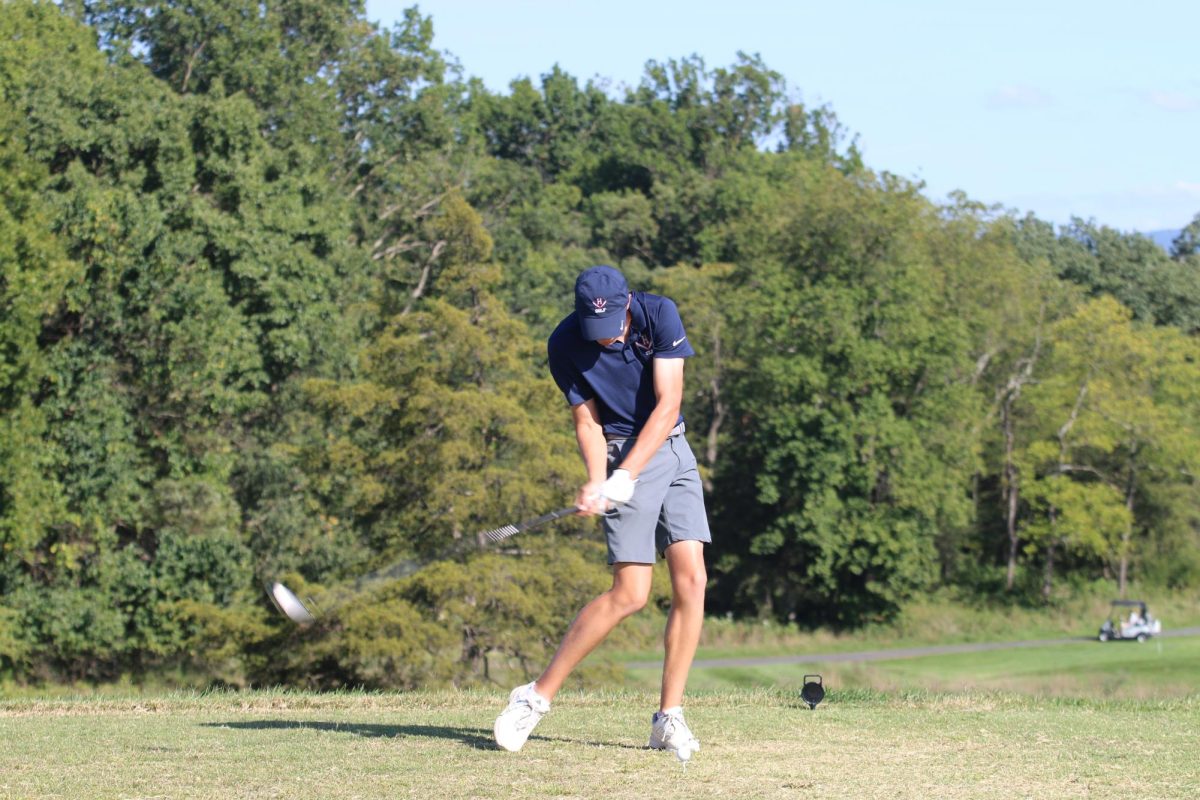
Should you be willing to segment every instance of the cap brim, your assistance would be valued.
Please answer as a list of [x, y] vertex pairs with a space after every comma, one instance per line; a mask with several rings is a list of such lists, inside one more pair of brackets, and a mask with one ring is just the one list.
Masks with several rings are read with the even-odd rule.
[[624, 325], [624, 313], [604, 317], [586, 316], [581, 315], [579, 319], [581, 331], [584, 339], [591, 340], [612, 339], [621, 335]]

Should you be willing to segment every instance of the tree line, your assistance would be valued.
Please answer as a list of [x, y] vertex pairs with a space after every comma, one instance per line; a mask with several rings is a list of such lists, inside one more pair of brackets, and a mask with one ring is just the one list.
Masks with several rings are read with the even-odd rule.
[[[831, 107], [806, 107], [758, 56], [713, 69], [698, 57], [649, 62], [639, 85], [615, 92], [557, 69], [492, 93], [435, 45], [432, 20], [413, 8], [390, 30], [368, 21], [361, 0], [13, 1], [0, 5], [0, 678], [28, 682], [161, 678], [178, 682], [398, 687], [479, 682], [545, 658], [574, 609], [607, 581], [595, 525], [578, 519], [492, 547], [477, 532], [561, 506], [582, 478], [566, 408], [545, 369], [545, 338], [568, 309], [574, 275], [596, 262], [617, 265], [635, 285], [676, 299], [698, 356], [689, 362], [685, 414], [701, 464], [715, 536], [710, 552], [710, 611], [845, 627], [889, 618], [915, 593], [954, 586], [968, 596], [1050, 600], [1057, 585], [1098, 580], [1181, 588], [1200, 578], [1200, 213], [1166, 253], [1146, 238], [1080, 219], [1064, 227], [957, 195], [935, 203], [912, 181], [867, 164]], [[280, 578], [333, 611], [312, 628], [295, 629], [270, 609], [261, 585]], [[394, 578], [351, 593], [354, 577], [390, 564]]]

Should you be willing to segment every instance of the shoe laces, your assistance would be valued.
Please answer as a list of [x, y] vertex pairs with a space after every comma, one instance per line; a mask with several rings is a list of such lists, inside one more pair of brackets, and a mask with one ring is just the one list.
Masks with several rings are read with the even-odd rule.
[[536, 717], [536, 712], [532, 705], [522, 697], [518, 704], [518, 715], [516, 721], [517, 727], [523, 727], [531, 723]]
[[675, 739], [676, 734], [682, 735], [686, 741], [693, 741], [695, 738], [682, 715], [674, 714], [664, 714], [662, 718], [663, 720], [663, 741]]
[[548, 711], [548, 708], [538, 708], [536, 700], [532, 695], [532, 690], [527, 690], [519, 695], [515, 701], [519, 711], [519, 724], [523, 725], [531, 721], [535, 722]]

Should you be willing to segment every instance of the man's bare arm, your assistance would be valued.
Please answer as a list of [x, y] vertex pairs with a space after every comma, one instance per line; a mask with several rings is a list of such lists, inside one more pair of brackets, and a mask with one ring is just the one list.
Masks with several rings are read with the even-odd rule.
[[581, 512], [586, 514], [602, 512], [605, 508], [600, 496], [600, 487], [607, 478], [607, 445], [595, 400], [593, 399], [572, 407], [572, 412], [578, 445], [588, 476], [587, 481], [580, 489], [575, 501]]

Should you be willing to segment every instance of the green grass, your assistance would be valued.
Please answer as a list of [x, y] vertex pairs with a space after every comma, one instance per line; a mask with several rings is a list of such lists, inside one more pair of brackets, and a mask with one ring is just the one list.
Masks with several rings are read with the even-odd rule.
[[310, 695], [283, 693], [176, 695], [134, 700], [23, 700], [0, 702], [0, 798], [417, 798], [591, 798], [643, 800], [648, 796], [767, 798], [1193, 798], [1200, 793], [1194, 746], [1200, 731], [1200, 697], [1151, 702], [1039, 700], [1001, 692], [887, 694], [835, 688], [815, 713], [802, 706], [791, 692], [741, 690], [697, 693], [689, 701], [687, 716], [705, 745], [685, 770], [669, 755], [643, 749], [655, 697], [649, 692], [563, 694], [521, 754], [498, 752], [490, 742], [490, 725], [504, 701], [499, 692]]
[[[1063, 596], [1050, 606], [967, 602], [949, 592], [908, 602], [894, 621], [841, 633], [823, 628], [808, 630], [795, 625], [782, 625], [768, 621], [737, 620], [715, 617], [706, 620], [697, 659], [706, 659], [787, 655], [799, 653], [833, 653], [942, 644], [1010, 641], [1094, 636], [1109, 610], [1111, 587], [1102, 586]], [[666, 614], [660, 611], [645, 611], [622, 624], [626, 631], [602, 647], [601, 654], [618, 661], [646, 661], [661, 657], [660, 640]], [[1200, 625], [1200, 594], [1147, 592], [1144, 598], [1168, 630]], [[1139, 590], [1134, 588], [1130, 596], [1139, 596]]]
[[[1094, 642], [855, 663], [843, 662], [693, 670], [687, 716], [705, 746], [685, 770], [668, 755], [643, 748], [659, 679], [658, 669], [630, 670], [620, 692], [565, 691], [522, 754], [495, 750], [489, 729], [505, 698], [497, 691], [315, 694], [284, 692], [166, 694], [131, 684], [94, 688], [84, 697], [26, 687], [0, 703], [0, 800], [34, 798], [333, 798], [601, 798], [611, 800], [657, 796], [765, 798], [1189, 798], [1200, 796], [1200, 774], [1194, 754], [1200, 723], [1200, 637], [1153, 640], [1147, 644]], [[1094, 599], [1055, 609], [975, 609], [934, 601], [907, 607], [897, 626], [846, 634], [710, 619], [701, 658], [827, 653], [971, 641], [997, 641], [1090, 635], [1107, 604]], [[648, 613], [606, 652], [652, 661], [662, 618]], [[822, 673], [830, 695], [816, 711], [809, 711], [796, 696], [804, 673]], [[1194, 600], [1156, 606], [1170, 629], [1200, 623]]]
[[[1073, 644], [941, 655], [857, 663], [839, 662], [693, 669], [688, 686], [702, 690], [722, 690], [735, 687], [771, 687], [797, 691], [805, 673], [819, 673], [829, 686], [851, 689], [950, 691], [1001, 690], [1017, 694], [1048, 697], [1164, 699], [1190, 696], [1200, 687], [1200, 636], [1152, 640], [1148, 643], [1083, 641]], [[629, 670], [631, 684], [649, 690], [658, 684], [659, 672], [654, 669]]]

